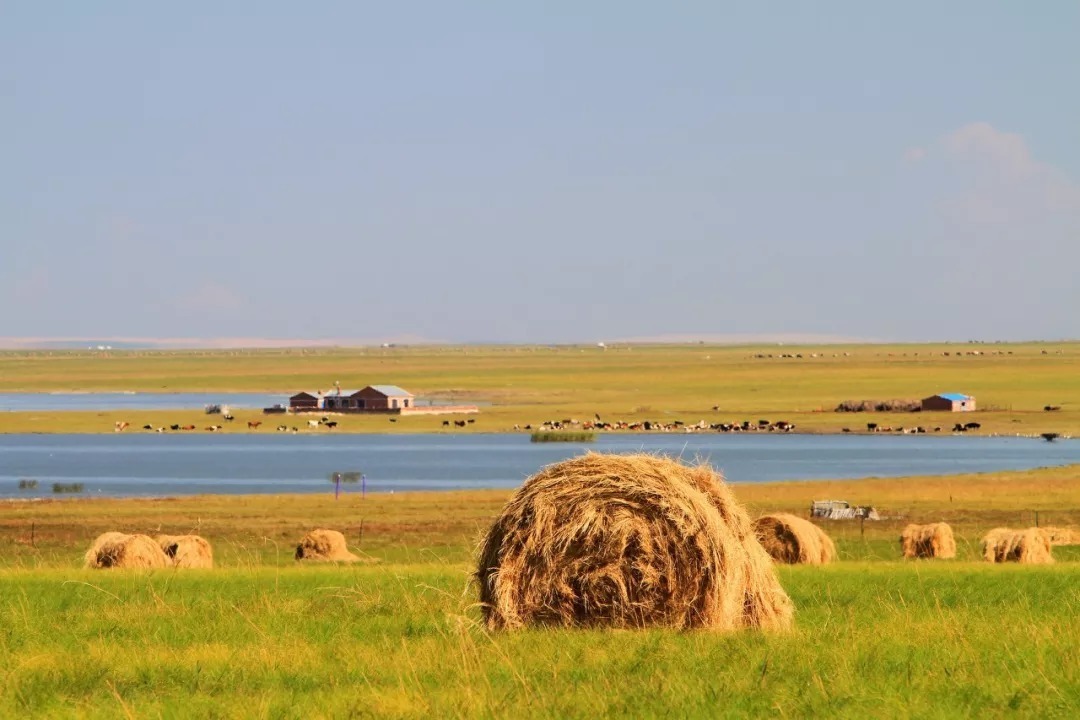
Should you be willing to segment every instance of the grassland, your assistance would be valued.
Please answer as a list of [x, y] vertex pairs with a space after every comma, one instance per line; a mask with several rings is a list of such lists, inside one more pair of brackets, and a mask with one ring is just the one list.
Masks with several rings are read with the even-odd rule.
[[[327, 389], [337, 379], [347, 386], [396, 383], [424, 397], [450, 402], [484, 404], [475, 424], [453, 432], [503, 431], [548, 420], [566, 418], [669, 422], [787, 420], [803, 431], [837, 432], [846, 427], [859, 431], [870, 420], [885, 426], [952, 426], [957, 417], [947, 413], [835, 413], [832, 409], [845, 400], [916, 398], [947, 390], [975, 394], [981, 410], [964, 419], [981, 422], [984, 433], [1033, 435], [1048, 431], [1080, 436], [1080, 343], [997, 345], [880, 345], [801, 347], [732, 347], [707, 345], [580, 347], [432, 347], [326, 350], [143, 352], [0, 352], [0, 392], [47, 391], [255, 391], [287, 394], [302, 389]], [[111, 432], [116, 421], [159, 426], [195, 424], [204, 428], [212, 419], [196, 411], [117, 412], [0, 412], [0, 432]], [[441, 417], [349, 417], [340, 418], [339, 432], [443, 432]], [[226, 432], [246, 431], [246, 419], [264, 419], [260, 433], [281, 422], [300, 426], [295, 420], [244, 412]], [[1045, 413], [1046, 405], [1062, 409]], [[780, 353], [803, 357], [779, 358]]]
[[[810, 500], [833, 496], [874, 504], [891, 519], [875, 523], [825, 522], [842, 558], [834, 566], [780, 568], [782, 581], [798, 606], [797, 630], [785, 635], [541, 630], [493, 634], [482, 629], [468, 577], [476, 540], [509, 495], [503, 491], [323, 496], [276, 496], [10, 502], [0, 507], [0, 716], [204, 717], [716, 716], [945, 717], [963, 716], [1074, 717], [1080, 706], [1080, 547], [1055, 547], [1058, 564], [1044, 567], [991, 566], [976, 560], [978, 539], [990, 526], [1030, 524], [1040, 508], [1040, 523], [1080, 526], [1080, 466], [1016, 473], [736, 486], [737, 495], [754, 511], [805, 510]], [[78, 563], [92, 536], [105, 529], [199, 532], [214, 542], [219, 567], [212, 571], [138, 573], [82, 571]], [[294, 567], [291, 548], [302, 532], [318, 524], [345, 530], [353, 549], [381, 562], [357, 567]], [[957, 561], [901, 562], [895, 541], [904, 522], [946, 519], [957, 529], [960, 556]]]

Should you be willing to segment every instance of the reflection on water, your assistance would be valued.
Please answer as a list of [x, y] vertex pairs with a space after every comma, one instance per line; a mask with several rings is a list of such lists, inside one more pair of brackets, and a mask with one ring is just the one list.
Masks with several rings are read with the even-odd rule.
[[[84, 483], [84, 495], [151, 496], [209, 493], [234, 494], [330, 491], [330, 473], [356, 471], [364, 473], [368, 491], [513, 488], [542, 466], [592, 449], [610, 452], [657, 451], [689, 461], [706, 460], [736, 482], [1001, 471], [1080, 462], [1080, 441], [1046, 442], [1024, 438], [815, 435], [652, 435], [648, 434], [602, 435], [592, 444], [531, 443], [525, 434], [328, 435], [313, 434], [173, 435], [0, 435], [0, 497], [52, 497], [52, 483]], [[37, 488], [19, 490], [19, 480], [38, 480]]]

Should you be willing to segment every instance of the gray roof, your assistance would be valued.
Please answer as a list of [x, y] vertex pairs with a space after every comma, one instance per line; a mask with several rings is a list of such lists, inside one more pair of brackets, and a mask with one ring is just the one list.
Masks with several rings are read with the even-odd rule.
[[391, 385], [371, 385], [370, 387], [380, 393], [388, 397], [412, 397], [412, 394], [397, 386]]

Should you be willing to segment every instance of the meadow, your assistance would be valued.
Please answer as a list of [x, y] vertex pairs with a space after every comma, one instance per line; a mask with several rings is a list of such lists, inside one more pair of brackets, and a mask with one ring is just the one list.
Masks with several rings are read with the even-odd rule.
[[[889, 426], [952, 427], [958, 416], [948, 413], [838, 413], [833, 410], [844, 401], [917, 399], [939, 392], [957, 391], [975, 395], [980, 409], [963, 420], [980, 422], [984, 433], [1036, 435], [1045, 432], [1080, 435], [1080, 343], [985, 344], [949, 344], [792, 347], [764, 346], [735, 347], [698, 344], [624, 346], [488, 346], [208, 351], [0, 352], [0, 392], [109, 391], [251, 391], [289, 394], [303, 390], [328, 390], [336, 380], [351, 388], [380, 383], [397, 384], [422, 397], [450, 403], [481, 403], [475, 424], [454, 432], [502, 431], [566, 418], [697, 423], [785, 420], [809, 432], [865, 431], [867, 421]], [[212, 419], [197, 411], [156, 411], [110, 412], [0, 412], [0, 432], [111, 432], [116, 421], [130, 422], [132, 426], [209, 425]], [[339, 419], [338, 432], [441, 432], [443, 418], [418, 416], [399, 418], [346, 416]], [[247, 420], [264, 420], [263, 432], [277, 424], [303, 425], [294, 418], [264, 417], [257, 411], [242, 411], [226, 432], [245, 432]]]
[[[482, 627], [470, 576], [477, 540], [509, 495], [504, 491], [302, 496], [265, 496], [15, 502], [3, 504], [0, 522], [0, 716], [157, 717], [588, 717], [621, 715], [687, 717], [807, 716], [854, 717], [1074, 717], [1080, 707], [1080, 547], [1055, 547], [1056, 565], [999, 567], [978, 561], [978, 540], [989, 527], [1033, 523], [1080, 526], [1080, 466], [1012, 473], [734, 486], [752, 514], [774, 509], [805, 513], [811, 500], [829, 497], [874, 504], [888, 518], [879, 522], [830, 521], [821, 524], [836, 539], [841, 561], [826, 567], [780, 567], [781, 580], [797, 606], [796, 630], [783, 634], [549, 629], [493, 633]], [[214, 542], [217, 567], [209, 571], [93, 571], [81, 569], [81, 555], [96, 534], [106, 529], [152, 532], [198, 532]], [[900, 561], [896, 536], [905, 522], [948, 520], [958, 533], [959, 558], [952, 561]], [[300, 534], [317, 525], [345, 531], [353, 550], [374, 562], [351, 566], [296, 566], [291, 553]]]

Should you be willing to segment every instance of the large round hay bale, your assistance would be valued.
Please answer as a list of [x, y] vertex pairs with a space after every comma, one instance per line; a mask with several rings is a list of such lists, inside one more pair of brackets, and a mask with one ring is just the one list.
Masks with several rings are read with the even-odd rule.
[[347, 562], [355, 562], [361, 559], [349, 551], [345, 537], [341, 532], [325, 529], [315, 529], [304, 536], [296, 548], [295, 557], [296, 561]]
[[918, 558], [940, 558], [945, 559], [956, 558], [956, 545], [952, 529], [947, 523], [939, 522], [925, 525], [913, 524], [907, 525], [902, 532], [900, 540], [902, 554], [905, 559]]
[[148, 536], [139, 534], [132, 535], [116, 532], [108, 532], [99, 536], [85, 555], [85, 566], [92, 568], [166, 568], [171, 564], [170, 560], [156, 542]]
[[775, 561], [791, 564], [824, 564], [835, 560], [836, 552], [834, 543], [822, 529], [808, 520], [786, 513], [775, 513], [759, 517], [754, 523], [755, 534], [764, 549]]
[[213, 557], [212, 548], [208, 541], [197, 535], [157, 535], [155, 540], [170, 559], [173, 566], [177, 568], [213, 568]]
[[985, 535], [982, 542], [983, 556], [986, 561], [999, 563], [1012, 562], [1027, 564], [1046, 564], [1053, 563], [1050, 535], [1039, 528], [1030, 528], [1023, 530], [1014, 530], [1007, 528], [995, 528]]
[[749, 518], [720, 477], [709, 466], [688, 467], [670, 460], [648, 455], [619, 456], [592, 453], [549, 466], [527, 480], [506, 505], [482, 542], [476, 575], [484, 618], [490, 628], [517, 628], [527, 625], [704, 628], [725, 630], [749, 627], [784, 629], [791, 625], [793, 606], [776, 577], [772, 562], [755, 538]]

